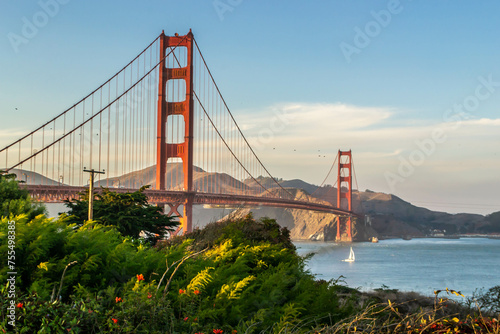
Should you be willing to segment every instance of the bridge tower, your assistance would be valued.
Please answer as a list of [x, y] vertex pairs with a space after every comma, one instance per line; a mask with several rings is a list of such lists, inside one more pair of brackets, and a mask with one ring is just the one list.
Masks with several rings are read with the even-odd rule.
[[[192, 226], [193, 184], [193, 133], [194, 129], [193, 70], [193, 35], [190, 29], [188, 34], [184, 36], [166, 36], [163, 32], [160, 37], [160, 58], [161, 62], [159, 72], [157, 135], [156, 190], [165, 190], [165, 177], [168, 159], [173, 158], [180, 158], [182, 162], [184, 181], [184, 190], [187, 194], [182, 203], [169, 204], [170, 208], [169, 215], [175, 214], [181, 217], [180, 220], [183, 233], [192, 232]], [[184, 117], [185, 131], [184, 143], [167, 143], [166, 126], [167, 118], [174, 115], [180, 115]], [[167, 48], [175, 48], [184, 46], [187, 50], [187, 63], [185, 67], [175, 68], [166, 68], [166, 60]], [[185, 80], [185, 97], [184, 101], [178, 102], [172, 102], [166, 101], [166, 92], [167, 80]], [[183, 216], [177, 210], [179, 205], [183, 204]]]
[[[348, 211], [352, 211], [352, 157], [351, 150], [347, 151], [342, 151], [338, 150], [338, 168], [337, 191], [337, 207], [340, 209], [343, 205]], [[346, 237], [342, 239], [341, 231], [340, 227], [341, 223], [341, 217], [337, 216], [337, 233], [336, 240], [341, 241], [352, 242], [352, 222], [350, 216], [346, 218]], [[348, 205], [344, 205], [346, 201]]]

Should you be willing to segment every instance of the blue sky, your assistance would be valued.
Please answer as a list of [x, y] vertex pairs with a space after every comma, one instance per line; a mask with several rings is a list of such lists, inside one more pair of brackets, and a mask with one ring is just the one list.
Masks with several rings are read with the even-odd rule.
[[[168, 34], [185, 34], [191, 27], [223, 94], [238, 121], [257, 148], [257, 152], [273, 174], [287, 179], [298, 178], [317, 184], [321, 182], [338, 149], [353, 149], [359, 188], [393, 193], [417, 205], [449, 212], [473, 212], [485, 214], [500, 210], [500, 116], [500, 73], [499, 64], [500, 3], [493, 1], [296, 1], [233, 0], [177, 1], [105, 1], [43, 0], [18, 2], [6, 1], [0, 2], [0, 144], [5, 144], [34, 128], [71, 105], [115, 73], [164, 30]], [[23, 36], [25, 21], [34, 22], [37, 14], [55, 2], [59, 8], [26, 41], [16, 46], [11, 40], [13, 35]], [[259, 130], [268, 126], [277, 112], [288, 116], [285, 126], [274, 129], [272, 139], [259, 141]], [[317, 159], [318, 149], [325, 155], [325, 159]]]

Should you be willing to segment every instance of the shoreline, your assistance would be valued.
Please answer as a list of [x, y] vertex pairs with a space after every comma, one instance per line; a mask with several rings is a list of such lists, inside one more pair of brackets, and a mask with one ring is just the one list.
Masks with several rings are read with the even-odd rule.
[[[468, 238], [470, 239], [475, 238], [479, 238], [496, 240], [500, 240], [500, 234], [462, 234], [458, 235], [433, 236], [379, 236], [378, 241], [399, 239], [410, 241], [413, 239], [455, 239]], [[349, 244], [350, 242], [337, 242], [333, 240], [318, 240], [303, 238], [305, 239], [291, 239], [292, 242], [310, 242], [344, 244]], [[355, 240], [351, 242], [353, 243], [367, 242], [371, 243], [371, 240]]]

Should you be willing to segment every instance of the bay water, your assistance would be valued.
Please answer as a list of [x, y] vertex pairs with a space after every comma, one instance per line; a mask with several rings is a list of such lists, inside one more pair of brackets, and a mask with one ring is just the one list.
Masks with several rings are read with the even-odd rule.
[[[434, 290], [442, 290], [447, 288], [462, 292], [466, 297], [470, 297], [476, 289], [484, 288], [488, 289], [494, 286], [500, 285], [500, 239], [476, 238], [444, 239], [434, 238], [421, 238], [409, 240], [393, 239], [381, 240], [377, 243], [363, 243], [341, 244], [321, 242], [298, 241], [294, 243], [300, 255], [314, 253], [307, 263], [307, 267], [317, 278], [326, 280], [337, 279], [342, 276], [347, 286], [365, 291], [373, 290], [384, 286], [401, 291], [414, 291], [429, 296], [434, 296]], [[350, 246], [352, 247], [356, 257], [355, 262], [343, 262], [349, 255]]]

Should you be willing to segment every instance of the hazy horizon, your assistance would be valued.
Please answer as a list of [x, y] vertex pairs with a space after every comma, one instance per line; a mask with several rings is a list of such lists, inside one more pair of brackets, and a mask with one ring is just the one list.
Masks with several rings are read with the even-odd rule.
[[449, 2], [381, 1], [362, 2], [320, 1], [305, 2], [294, 0], [283, 3], [263, 1], [151, 1], [144, 3], [128, 0], [116, 4], [93, 1], [42, 0], [35, 2], [4, 2], [0, 15], [0, 72], [2, 76], [0, 83], [0, 146], [5, 146], [54, 117], [100, 85], [126, 64], [164, 30], [167, 35], [186, 34], [191, 29], [228, 105], [258, 156], [273, 176], [285, 179], [300, 179], [319, 186], [328, 172], [339, 150], [351, 149], [359, 188], [393, 194], [415, 205], [438, 211], [488, 214], [500, 210], [500, 115], [500, 74], [498, 66], [499, 43], [495, 43], [500, 27], [495, 14], [500, 10], [500, 4], [494, 1], [464, 2], [459, 7]]

